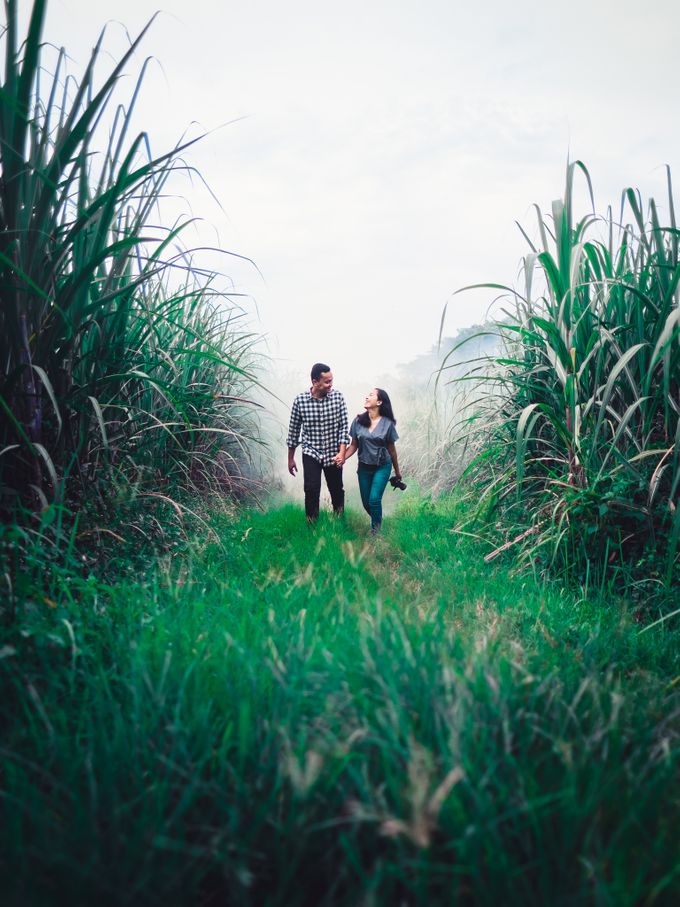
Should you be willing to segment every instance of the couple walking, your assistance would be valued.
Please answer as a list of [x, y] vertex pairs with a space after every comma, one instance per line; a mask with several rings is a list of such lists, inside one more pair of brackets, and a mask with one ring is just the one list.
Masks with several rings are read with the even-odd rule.
[[333, 388], [333, 377], [330, 366], [318, 362], [311, 368], [311, 390], [297, 395], [293, 401], [287, 440], [289, 474], [296, 476], [295, 450], [301, 442], [306, 517], [312, 523], [318, 518], [322, 472], [325, 477], [335, 514], [341, 514], [344, 508], [343, 465], [358, 450], [358, 478], [362, 504], [371, 518], [371, 531], [376, 535], [380, 530], [382, 519], [382, 497], [394, 466], [396, 482], [401, 482], [395, 443], [398, 438], [394, 416], [388, 394], [382, 389], [372, 388], [364, 401], [364, 411], [355, 418], [348, 430], [347, 409], [343, 395]]

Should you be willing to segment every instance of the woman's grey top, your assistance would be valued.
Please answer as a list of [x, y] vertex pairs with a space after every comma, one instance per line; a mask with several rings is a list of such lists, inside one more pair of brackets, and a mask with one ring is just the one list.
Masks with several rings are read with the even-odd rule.
[[391, 460], [386, 444], [394, 443], [399, 439], [394, 421], [383, 416], [372, 431], [358, 422], [358, 417], [354, 418], [350, 428], [350, 434], [357, 443], [359, 463], [377, 466], [385, 464]]

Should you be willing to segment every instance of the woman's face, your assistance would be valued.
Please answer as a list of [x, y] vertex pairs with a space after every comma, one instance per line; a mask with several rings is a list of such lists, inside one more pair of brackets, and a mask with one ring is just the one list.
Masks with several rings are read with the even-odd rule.
[[366, 396], [364, 405], [365, 409], [368, 409], [377, 407], [383, 402], [378, 398], [377, 388], [372, 388]]

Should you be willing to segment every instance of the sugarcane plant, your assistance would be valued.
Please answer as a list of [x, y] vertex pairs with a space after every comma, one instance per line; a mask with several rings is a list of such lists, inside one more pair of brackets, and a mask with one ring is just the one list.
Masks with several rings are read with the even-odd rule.
[[147, 65], [143, 63], [127, 105], [115, 101], [120, 79], [150, 28], [150, 21], [104, 78], [98, 79], [105, 33], [101, 33], [79, 82], [66, 72], [66, 50], [51, 55], [51, 75], [44, 57], [53, 51], [42, 40], [46, 1], [34, 1], [25, 40], [19, 43], [17, 0], [5, 0], [4, 72], [0, 86], [0, 422], [0, 508], [6, 521], [22, 510], [35, 513], [110, 484], [112, 472], [156, 482], [196, 480], [218, 474], [233, 480], [257, 430], [248, 393], [256, 379], [252, 368], [254, 335], [240, 325], [241, 310], [215, 274], [205, 275], [182, 246], [181, 235], [191, 221], [188, 217], [163, 229], [160, 205], [169, 179], [188, 166], [182, 155], [197, 138], [180, 142], [168, 152], [154, 158], [146, 132], [132, 133], [132, 119]]
[[[465, 378], [485, 385], [466, 427], [486, 436], [484, 450], [468, 473], [486, 486], [485, 501], [504, 514], [508, 541], [500, 547], [520, 549], [535, 563], [548, 564], [580, 579], [607, 581], [610, 576], [641, 577], [669, 586], [678, 581], [678, 540], [680, 529], [680, 377], [679, 238], [675, 218], [671, 177], [668, 171], [668, 223], [662, 224], [658, 205], [652, 200], [646, 215], [639, 191], [625, 190], [618, 218], [610, 208], [604, 218], [596, 215], [591, 180], [585, 165], [578, 161], [569, 163], [564, 197], [553, 204], [550, 218], [538, 210], [537, 242], [522, 230], [531, 249], [523, 261], [523, 290], [494, 284], [510, 301], [495, 324], [504, 352], [475, 365]], [[578, 171], [585, 177], [590, 212], [576, 220], [573, 179]]]

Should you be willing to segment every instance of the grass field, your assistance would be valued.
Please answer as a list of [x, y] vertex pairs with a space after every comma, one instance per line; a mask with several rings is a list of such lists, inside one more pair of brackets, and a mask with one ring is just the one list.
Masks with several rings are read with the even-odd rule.
[[169, 556], [144, 562], [118, 582], [95, 570], [56, 601], [33, 600], [0, 642], [2, 690], [2, 839], [0, 849], [3, 901], [6, 905], [97, 904], [391, 905], [398, 904], [672, 904], [680, 897], [679, 791], [680, 659], [674, 618], [646, 631], [624, 600], [589, 600], [512, 572], [512, 563], [484, 564], [482, 544], [451, 532], [463, 518], [455, 499], [435, 504], [409, 492], [377, 541], [370, 540], [363, 515], [350, 511], [343, 522], [323, 514], [316, 528], [307, 528], [301, 507], [287, 503], [266, 512], [216, 512]]

